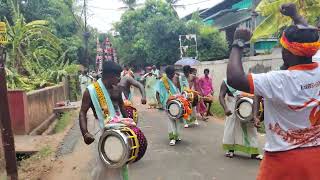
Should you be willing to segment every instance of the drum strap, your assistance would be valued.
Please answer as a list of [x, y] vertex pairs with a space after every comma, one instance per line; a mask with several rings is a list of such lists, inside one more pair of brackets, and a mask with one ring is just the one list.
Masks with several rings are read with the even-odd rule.
[[96, 82], [93, 84], [97, 94], [99, 103], [102, 109], [105, 116], [106, 117], [108, 116], [109, 112], [108, 107], [106, 101], [106, 100], [102, 91], [101, 87], [100, 87], [98, 82]]
[[240, 94], [240, 91], [237, 90], [228, 85], [227, 81], [225, 78], [224, 81], [227, 87], [231, 94], [235, 97]]
[[96, 83], [89, 85], [88, 88], [87, 88], [90, 94], [91, 100], [93, 104], [97, 115], [99, 120], [99, 124], [100, 128], [104, 128], [104, 120], [108, 117], [112, 118], [116, 115], [114, 107], [108, 92], [105, 87], [101, 79], [99, 79]]
[[163, 76], [161, 79], [165, 87], [165, 88], [169, 94], [170, 96], [178, 93], [178, 90], [170, 79], [169, 80], [167, 76]]
[[172, 94], [170, 90], [170, 86], [167, 76], [163, 76], [161, 79], [165, 87], [165, 88], [169, 94], [170, 96]]

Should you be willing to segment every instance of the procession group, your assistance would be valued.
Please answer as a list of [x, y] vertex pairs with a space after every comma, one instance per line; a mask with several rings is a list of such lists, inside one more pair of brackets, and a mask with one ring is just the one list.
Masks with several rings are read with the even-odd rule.
[[[261, 74], [245, 74], [241, 60], [245, 42], [250, 41], [252, 33], [247, 29], [237, 29], [235, 33], [227, 69], [226, 78], [221, 84], [219, 96], [220, 103], [224, 109], [226, 117], [223, 141], [223, 148], [227, 151], [226, 156], [233, 157], [235, 151], [241, 151], [251, 155], [255, 159], [262, 159], [257, 179], [262, 180], [316, 180], [320, 179], [317, 169], [320, 165], [320, 83], [320, 68], [317, 62], [312, 62], [312, 56], [316, 54], [320, 47], [318, 29], [307, 24], [306, 20], [298, 14], [295, 4], [289, 3], [281, 6], [280, 10], [282, 14], [291, 18], [294, 24], [284, 30], [280, 40], [282, 47], [283, 66], [279, 70]], [[136, 122], [130, 121], [128, 117], [135, 118], [134, 113], [128, 113], [126, 106], [132, 106], [132, 95], [131, 86], [138, 87], [142, 95], [142, 104], [147, 104], [152, 108], [158, 108], [166, 110], [168, 114], [168, 129], [169, 145], [174, 145], [181, 140], [180, 123], [187, 129], [192, 124], [198, 125], [197, 112], [204, 121], [210, 113], [209, 105], [212, 101], [214, 92], [208, 68], [204, 70], [204, 76], [199, 79], [196, 75], [196, 70], [187, 65], [179, 71], [173, 66], [167, 66], [161, 76], [157, 67], [149, 67], [142, 79], [145, 80], [145, 87], [134, 79], [132, 71], [126, 67], [123, 71], [121, 66], [113, 62], [105, 62], [103, 66], [102, 78], [87, 87], [83, 95], [82, 105], [79, 118], [81, 131], [86, 144], [91, 144], [97, 138], [87, 130], [87, 111], [91, 108], [99, 122], [101, 128], [112, 122], [132, 125]], [[255, 108], [263, 98], [264, 116], [264, 121], [266, 133], [266, 143], [264, 149], [264, 157], [259, 155], [256, 126], [260, 124], [261, 118], [253, 117], [254, 123], [240, 123], [235, 115], [235, 102], [242, 96], [256, 97]], [[128, 166], [116, 169], [106, 168], [101, 159], [97, 158], [97, 166], [95, 179], [128, 179], [128, 175], [123, 175]], [[174, 100], [179, 101], [184, 110], [181, 116], [177, 117], [177, 113], [170, 113], [170, 102]], [[197, 103], [187, 100], [190, 94], [198, 97]]]

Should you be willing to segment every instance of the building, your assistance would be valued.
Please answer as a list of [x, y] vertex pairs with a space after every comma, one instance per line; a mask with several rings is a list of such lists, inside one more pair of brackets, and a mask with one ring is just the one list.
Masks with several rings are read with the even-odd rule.
[[[220, 3], [212, 7], [199, 12], [200, 16], [206, 24], [211, 25], [216, 27], [221, 31], [225, 32], [228, 43], [232, 44], [233, 40], [233, 36], [235, 31], [238, 27], [244, 27], [249, 28], [253, 30], [260, 22], [264, 19], [252, 10], [252, 9], [256, 7], [255, 4], [259, 4], [260, 0], [225, 0]], [[258, 40], [254, 45], [255, 53], [265, 53], [271, 50], [278, 42], [277, 38], [271, 38]], [[189, 19], [192, 17], [189, 15], [184, 18]]]

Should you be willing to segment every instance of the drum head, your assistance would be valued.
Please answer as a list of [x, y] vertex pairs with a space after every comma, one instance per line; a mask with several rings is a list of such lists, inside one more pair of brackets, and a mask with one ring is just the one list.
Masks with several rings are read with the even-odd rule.
[[180, 112], [180, 108], [178, 104], [174, 103], [173, 103], [169, 105], [168, 109], [169, 113], [173, 116], [178, 116]]
[[109, 129], [104, 131], [100, 137], [99, 141], [98, 146], [99, 155], [101, 159], [105, 164], [108, 168], [117, 168], [121, 167], [127, 162], [130, 155], [129, 154], [129, 145], [126, 135], [123, 133], [118, 129]]
[[113, 162], [118, 162], [122, 159], [124, 152], [125, 147], [124, 146], [122, 142], [118, 137], [110, 135], [106, 138], [104, 146], [104, 151], [108, 159]]
[[252, 104], [251, 104], [247, 101], [243, 101], [240, 105], [239, 103], [238, 112], [239, 110], [239, 115], [243, 117], [243, 118], [247, 118], [251, 116], [252, 114]]

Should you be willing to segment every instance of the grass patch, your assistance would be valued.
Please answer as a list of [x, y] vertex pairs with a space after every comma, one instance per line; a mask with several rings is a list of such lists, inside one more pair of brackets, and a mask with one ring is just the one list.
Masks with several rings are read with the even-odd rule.
[[57, 123], [56, 122], [55, 126], [53, 130], [53, 133], [59, 133], [64, 131], [65, 129], [72, 121], [75, 114], [75, 112], [73, 111], [69, 112], [67, 112], [62, 114], [62, 116], [58, 118]]
[[218, 100], [214, 100], [211, 107], [210, 112], [214, 115], [220, 118], [226, 117], [225, 116], [225, 114], [223, 108], [220, 104]]
[[32, 155], [30, 159], [31, 161], [33, 160], [37, 160], [45, 158], [49, 156], [54, 152], [52, 148], [49, 146], [47, 146], [43, 148], [33, 156]]
[[44, 147], [38, 152], [31, 156], [31, 157], [27, 159], [23, 159], [20, 164], [22, 168], [23, 169], [27, 169], [30, 165], [35, 163], [41, 159], [41, 160], [46, 158], [50, 156], [54, 151], [50, 146], [46, 146]]

